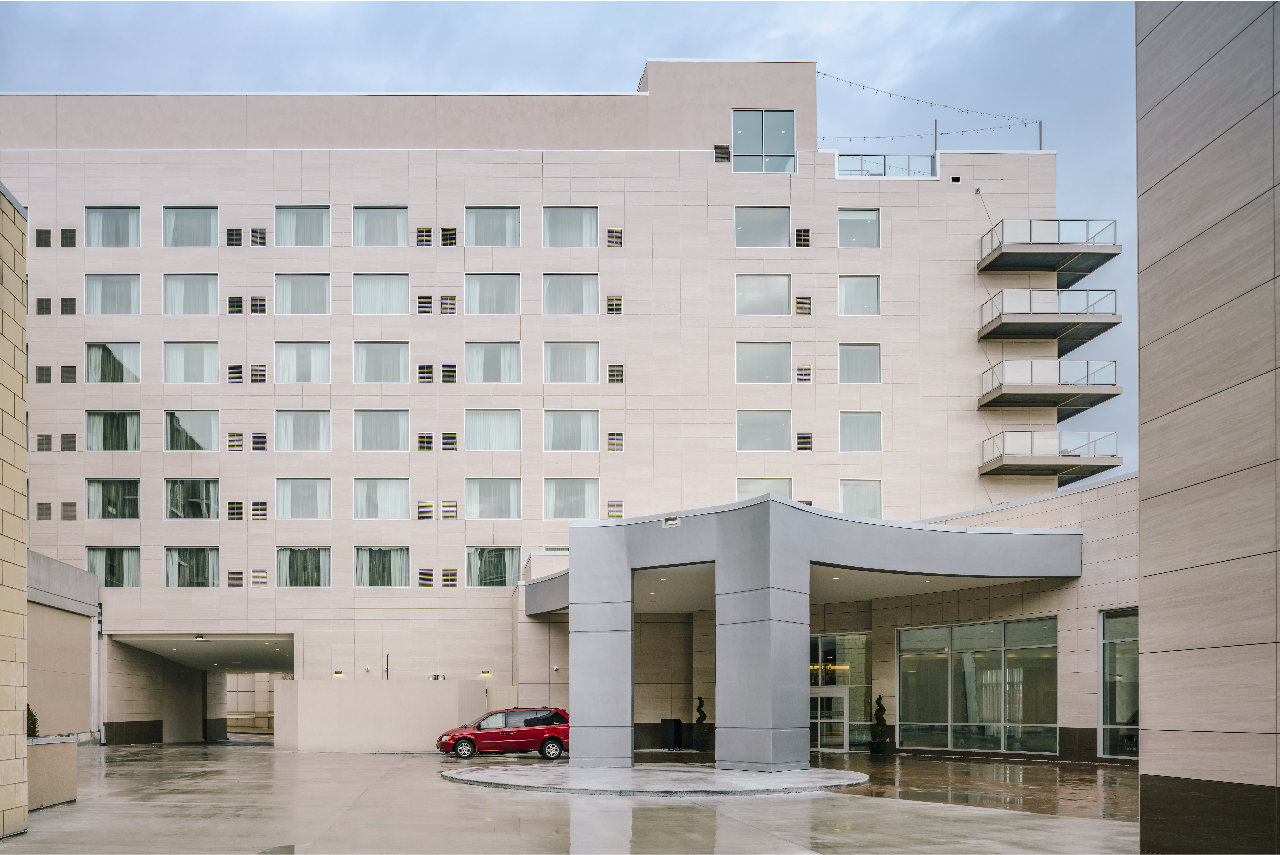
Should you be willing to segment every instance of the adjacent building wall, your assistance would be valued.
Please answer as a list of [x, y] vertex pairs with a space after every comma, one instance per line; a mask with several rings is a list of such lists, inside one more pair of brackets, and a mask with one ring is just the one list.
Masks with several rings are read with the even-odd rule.
[[[206, 672], [187, 667], [153, 654], [117, 641], [108, 636], [104, 647], [106, 678], [106, 712], [104, 716], [106, 744], [167, 743], [199, 742], [204, 740], [205, 724]], [[225, 683], [221, 683], [222, 691], [225, 696]]]
[[39, 718], [40, 736], [87, 734], [91, 730], [90, 709], [92, 660], [91, 640], [92, 621], [89, 617], [30, 602], [28, 607], [29, 683], [28, 702]]

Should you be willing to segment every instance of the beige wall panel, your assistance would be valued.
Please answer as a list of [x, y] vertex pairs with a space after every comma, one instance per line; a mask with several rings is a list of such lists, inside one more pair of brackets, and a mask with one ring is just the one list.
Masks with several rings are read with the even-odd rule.
[[49, 736], [82, 733], [90, 730], [91, 619], [85, 616], [55, 609], [35, 603], [28, 603], [27, 635], [29, 656], [28, 671], [28, 701], [39, 718], [41, 735]]
[[1272, 786], [1277, 785], [1276, 762], [1277, 736], [1273, 733], [1263, 733], [1164, 731], [1143, 729], [1140, 735], [1141, 745], [1140, 770], [1142, 774]]
[[[1277, 647], [1274, 642], [1238, 646], [1145, 653], [1141, 655], [1140, 705], [1143, 729], [1162, 730], [1202, 731], [1224, 726], [1235, 732], [1276, 733], [1276, 696]], [[1200, 699], [1229, 699], [1227, 707]], [[1186, 687], [1190, 684], [1198, 687], [1196, 696], [1188, 696]]]
[[1149, 0], [1135, 4], [1136, 40], [1140, 44], [1170, 12], [1180, 4], [1174, 0]]
[[[1276, 555], [1272, 553], [1147, 576], [1141, 579], [1141, 597], [1142, 615], [1140, 647], [1145, 652], [1267, 643], [1277, 641], [1277, 578]], [[1232, 603], [1229, 609], [1214, 606], [1220, 602]]]

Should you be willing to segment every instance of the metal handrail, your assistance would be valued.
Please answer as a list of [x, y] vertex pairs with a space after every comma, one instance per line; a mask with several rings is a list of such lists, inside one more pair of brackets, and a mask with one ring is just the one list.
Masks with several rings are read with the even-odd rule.
[[1006, 384], [1029, 385], [1116, 385], [1116, 361], [1028, 359], [1024, 360], [1005, 360], [986, 370], [981, 376], [981, 395], [985, 395], [994, 389]]
[[979, 329], [1003, 314], [1116, 314], [1116, 291], [1110, 290], [1005, 289], [1001, 289], [980, 307]]
[[923, 178], [934, 177], [936, 173], [934, 155], [845, 155], [838, 155], [837, 171], [838, 177], [892, 177]]
[[1015, 244], [1116, 244], [1116, 220], [1065, 220], [1005, 219], [995, 224], [980, 240], [979, 258], [983, 258], [998, 247], [1006, 243]]
[[1004, 431], [983, 441], [981, 455], [983, 464], [1006, 455], [1072, 457], [1118, 457], [1118, 436], [1116, 432], [1065, 431]]

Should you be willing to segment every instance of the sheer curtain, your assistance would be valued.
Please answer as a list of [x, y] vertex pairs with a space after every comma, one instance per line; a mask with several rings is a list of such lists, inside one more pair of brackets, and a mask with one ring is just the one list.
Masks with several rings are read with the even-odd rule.
[[515, 247], [519, 246], [519, 208], [465, 208], [465, 246], [474, 246]]
[[107, 343], [101, 342], [86, 343], [86, 383], [140, 383], [140, 347], [138, 343], [120, 342]]
[[139, 519], [138, 506], [139, 481], [134, 479], [120, 479], [104, 480], [92, 479], [87, 481], [88, 519]]
[[218, 289], [217, 276], [213, 274], [188, 274], [184, 275], [165, 275], [164, 280], [164, 315], [216, 315], [218, 311]]
[[409, 479], [355, 479], [354, 519], [409, 519]]
[[385, 246], [400, 247], [408, 246], [407, 208], [355, 208], [353, 222], [353, 247], [381, 247]]
[[599, 295], [598, 276], [594, 274], [544, 274], [544, 306], [543, 311], [545, 315], [592, 315], [599, 314]]
[[774, 315], [787, 316], [792, 315], [790, 275], [765, 275], [749, 274], [736, 276], [736, 314], [741, 316], [748, 315]]
[[599, 411], [544, 411], [544, 451], [599, 451]]
[[466, 583], [467, 587], [514, 587], [518, 580], [520, 551], [519, 547], [472, 547], [467, 549]]
[[839, 315], [880, 315], [880, 289], [878, 276], [841, 276], [839, 283]]
[[840, 451], [844, 452], [881, 451], [881, 412], [841, 412], [840, 417]]
[[465, 380], [469, 383], [520, 383], [520, 342], [468, 342], [465, 346]]
[[328, 207], [278, 207], [276, 213], [276, 246], [330, 246], [330, 213]]
[[330, 383], [330, 342], [276, 342], [276, 383]]
[[328, 274], [278, 274], [276, 278], [275, 295], [276, 313], [283, 315], [328, 314], [330, 310], [330, 278]]
[[166, 438], [165, 451], [217, 451], [219, 427], [219, 411], [166, 411]]
[[409, 383], [409, 348], [407, 342], [354, 342], [354, 383]]
[[520, 505], [520, 479], [503, 479], [485, 478], [483, 479], [466, 479], [465, 519], [517, 519], [521, 518]]
[[218, 383], [218, 344], [214, 342], [166, 342], [164, 346], [164, 383]]
[[88, 411], [87, 416], [86, 445], [88, 451], [138, 451], [140, 414], [136, 412]]
[[164, 208], [164, 246], [169, 247], [218, 247], [218, 208]]
[[470, 315], [520, 315], [520, 279], [518, 274], [471, 274], [465, 276], [464, 291], [464, 313]]
[[139, 208], [86, 208], [86, 247], [139, 247]]
[[281, 547], [277, 548], [277, 587], [330, 587], [330, 549], [326, 547], [312, 547], [302, 548]]
[[352, 314], [391, 315], [409, 315], [409, 276], [405, 274], [354, 274], [353, 279], [352, 306]]
[[219, 515], [219, 482], [215, 479], [166, 479], [167, 506], [166, 519], [217, 519]]
[[481, 451], [520, 451], [520, 410], [467, 410], [465, 416], [465, 449]]
[[881, 506], [881, 482], [873, 480], [842, 480], [840, 484], [841, 488], [841, 513], [854, 516], [873, 518], [880, 518], [882, 513]]
[[599, 519], [599, 500], [598, 479], [548, 479], [544, 483], [544, 519]]
[[135, 547], [88, 547], [87, 552], [87, 570], [97, 576], [100, 587], [140, 587], [140, 549]]
[[839, 383], [881, 383], [880, 348], [879, 344], [840, 344], [839, 349]]
[[791, 379], [791, 344], [787, 342], [738, 342], [736, 346], [736, 379], [738, 383], [789, 383]]
[[740, 478], [737, 481], [737, 500], [742, 501], [768, 494], [775, 494], [784, 496], [788, 499], [792, 499], [791, 484], [791, 478], [774, 479]]
[[166, 549], [166, 587], [219, 587], [219, 553], [217, 548], [196, 547], [192, 548], [170, 547]]
[[277, 479], [276, 519], [331, 519], [331, 483], [329, 479]]
[[355, 564], [355, 587], [408, 587], [410, 583], [410, 551], [408, 547], [356, 547]]
[[86, 277], [86, 290], [85, 315], [140, 315], [140, 277], [136, 275], [91, 275]]
[[276, 451], [331, 451], [330, 418], [330, 411], [276, 411]]
[[791, 415], [790, 411], [749, 411], [743, 410], [737, 412], [737, 451], [791, 451], [791, 439], [790, 435]]
[[544, 209], [544, 247], [584, 247], [589, 248], [598, 246], [598, 209], [593, 207], [549, 207]]
[[546, 342], [544, 346], [545, 350], [545, 383], [599, 383], [599, 346], [597, 342]]
[[356, 451], [409, 451], [409, 414], [407, 410], [355, 410], [354, 430], [355, 438], [354, 447]]

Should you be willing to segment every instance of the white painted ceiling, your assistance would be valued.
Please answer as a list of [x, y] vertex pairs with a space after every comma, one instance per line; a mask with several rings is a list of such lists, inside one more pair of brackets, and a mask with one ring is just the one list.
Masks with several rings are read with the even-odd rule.
[[289, 634], [203, 634], [204, 641], [196, 641], [197, 633], [163, 634], [111, 634], [112, 640], [147, 651], [185, 666], [201, 670], [248, 673], [293, 672], [293, 636]]

